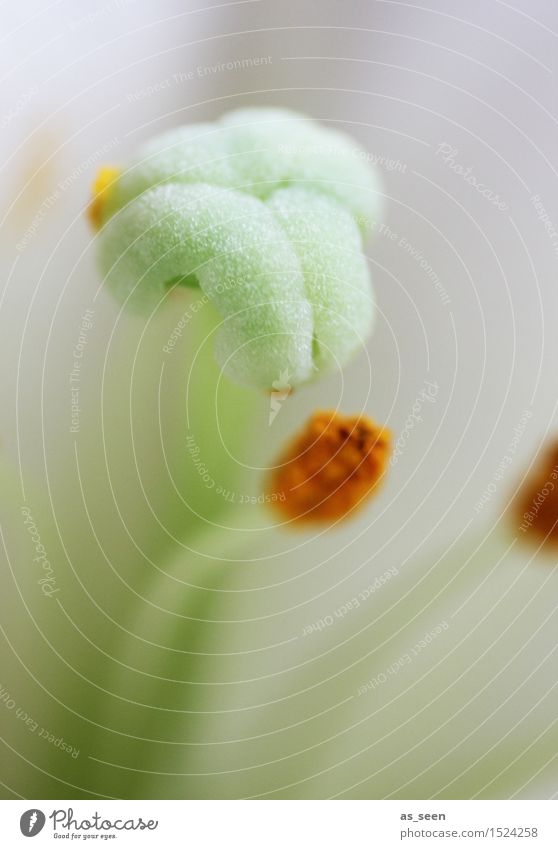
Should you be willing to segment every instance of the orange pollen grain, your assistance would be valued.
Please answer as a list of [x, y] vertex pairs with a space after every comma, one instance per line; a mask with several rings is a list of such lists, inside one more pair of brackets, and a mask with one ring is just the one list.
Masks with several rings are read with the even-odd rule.
[[365, 416], [347, 416], [331, 411], [317, 411], [311, 418], [280, 459], [276, 469], [268, 476], [267, 489], [272, 504], [290, 521], [330, 524], [346, 517], [363, 504], [377, 489], [385, 473], [391, 450], [391, 435], [388, 429], [379, 426]]
[[92, 198], [87, 211], [89, 220], [95, 230], [99, 230], [103, 222], [104, 212], [107, 201], [114, 188], [114, 185], [120, 173], [120, 169], [114, 166], [102, 166], [97, 173], [95, 180], [92, 187]]
[[534, 535], [547, 543], [558, 544], [558, 440], [554, 440], [549, 446], [535, 471], [523, 486], [515, 505], [519, 529], [530, 536]]

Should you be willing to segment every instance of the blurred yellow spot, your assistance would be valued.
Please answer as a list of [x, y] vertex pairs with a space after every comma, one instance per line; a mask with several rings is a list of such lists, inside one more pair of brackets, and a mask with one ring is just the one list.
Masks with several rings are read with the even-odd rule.
[[363, 504], [374, 492], [383, 478], [391, 451], [391, 433], [364, 416], [347, 416], [331, 411], [318, 411], [312, 417], [281, 458], [277, 467], [269, 477], [267, 491], [276, 495], [273, 504], [287, 519], [299, 522], [313, 522], [327, 524], [346, 517]]
[[115, 182], [120, 174], [120, 169], [114, 166], [102, 166], [97, 173], [95, 180], [92, 187], [92, 199], [88, 208], [88, 218], [94, 229], [98, 229], [102, 226], [104, 209], [111, 192], [113, 191]]

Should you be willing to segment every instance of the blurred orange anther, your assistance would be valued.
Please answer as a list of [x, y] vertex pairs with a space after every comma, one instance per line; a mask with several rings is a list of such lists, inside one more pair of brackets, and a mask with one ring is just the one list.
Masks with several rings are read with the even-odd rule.
[[548, 447], [537, 467], [520, 492], [516, 505], [517, 517], [519, 524], [519, 530], [530, 535], [534, 534], [546, 542], [558, 544], [558, 440], [554, 440]]
[[364, 416], [347, 416], [331, 411], [317, 411], [280, 459], [277, 467], [269, 476], [267, 491], [272, 497], [272, 502], [285, 518], [292, 521], [329, 524], [346, 517], [363, 504], [376, 490], [384, 475], [391, 450], [391, 433]]
[[120, 173], [120, 169], [114, 166], [102, 166], [97, 173], [95, 180], [92, 187], [92, 199], [88, 207], [87, 213], [90, 222], [95, 230], [99, 230], [103, 222], [103, 215], [105, 206], [108, 198]]

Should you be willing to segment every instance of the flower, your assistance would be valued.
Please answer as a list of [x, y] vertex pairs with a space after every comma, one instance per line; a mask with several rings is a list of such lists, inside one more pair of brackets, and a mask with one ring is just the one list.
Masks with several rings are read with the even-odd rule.
[[99, 261], [108, 286], [118, 298], [135, 309], [154, 310], [173, 286], [201, 287], [222, 319], [216, 335], [216, 358], [227, 375], [239, 384], [270, 390], [278, 373], [288, 372], [294, 386], [314, 378], [317, 374], [339, 368], [361, 346], [372, 325], [373, 307], [368, 268], [362, 252], [362, 236], [377, 218], [379, 195], [375, 174], [362, 150], [344, 134], [325, 128], [300, 115], [285, 110], [252, 108], [232, 112], [214, 124], [191, 125], [164, 134], [145, 145], [115, 181], [111, 171], [109, 192], [103, 175], [90, 212], [95, 223], [102, 225], [99, 235]]

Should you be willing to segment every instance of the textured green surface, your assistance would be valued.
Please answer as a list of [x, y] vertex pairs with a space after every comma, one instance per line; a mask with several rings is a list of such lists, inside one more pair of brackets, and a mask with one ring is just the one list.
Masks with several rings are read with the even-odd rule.
[[320, 371], [338, 368], [358, 349], [371, 327], [373, 308], [367, 264], [362, 253], [361, 235], [377, 218], [378, 194], [375, 177], [364, 152], [346, 136], [286, 110], [249, 109], [232, 112], [215, 124], [199, 124], [165, 133], [144, 146], [116, 183], [106, 207], [99, 249], [102, 271], [118, 299], [135, 309], [154, 310], [172, 285], [198, 285], [215, 306], [221, 319], [215, 342], [217, 361], [231, 379], [243, 384], [268, 389], [285, 372], [293, 385], [309, 380]]

